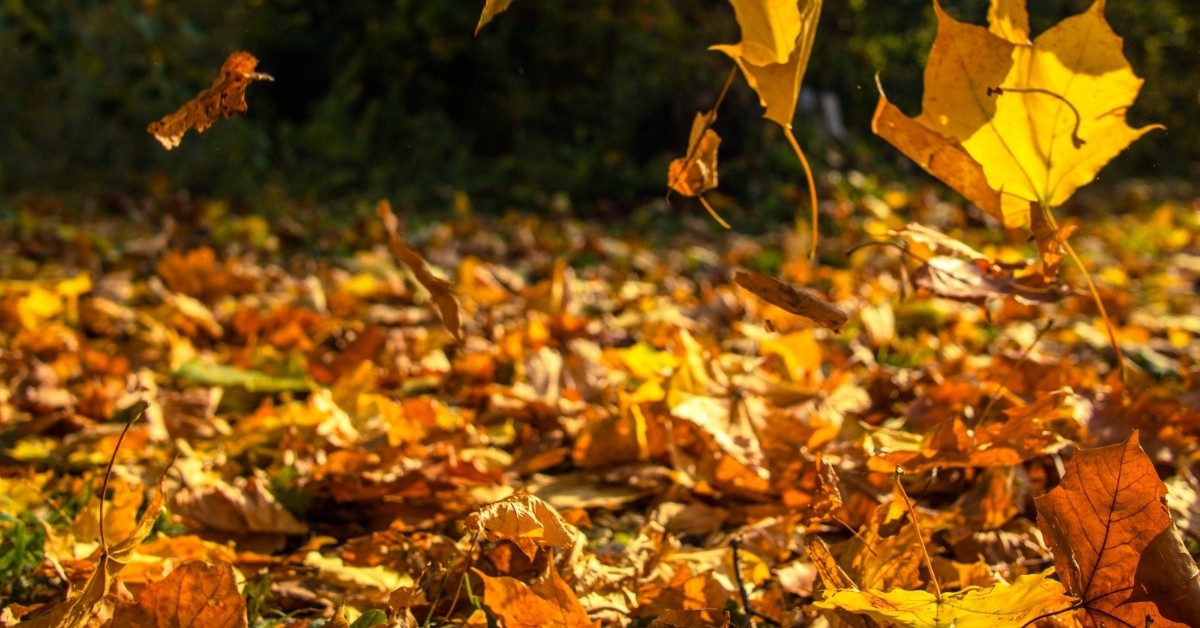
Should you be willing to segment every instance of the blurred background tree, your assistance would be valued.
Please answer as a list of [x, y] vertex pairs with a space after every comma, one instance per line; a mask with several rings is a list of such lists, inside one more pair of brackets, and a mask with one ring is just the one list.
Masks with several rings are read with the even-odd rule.
[[[683, 151], [693, 113], [710, 107], [731, 65], [725, 56], [707, 51], [708, 45], [738, 40], [738, 30], [726, 0], [621, 0], [591, 5], [521, 0], [474, 39], [472, 33], [483, 3], [404, 0], [175, 0], [6, 0], [0, 4], [0, 117], [0, 193], [162, 194], [180, 188], [201, 196], [308, 198], [320, 202], [387, 196], [412, 209], [442, 209], [461, 190], [482, 210], [581, 205], [616, 212], [663, 195], [666, 163]], [[911, 114], [920, 111], [921, 69], [935, 33], [930, 0], [826, 0], [796, 124], [798, 136], [820, 171], [854, 169], [885, 174], [911, 165], [869, 131], [879, 73], [890, 98]], [[1128, 177], [1189, 178], [1200, 176], [1200, 58], [1194, 0], [1111, 0], [1107, 13], [1145, 87], [1130, 117], [1133, 125], [1162, 122], [1169, 130], [1148, 135], [1101, 174], [1108, 180]], [[799, 198], [779, 191], [804, 185], [795, 158], [741, 81], [720, 110], [721, 192], [762, 216], [791, 215]], [[250, 50], [276, 81], [250, 87], [248, 117], [215, 125], [202, 136], [189, 135], [180, 148], [166, 153], [144, 129], [147, 123], [171, 112], [210, 83], [226, 55], [236, 49]], [[1049, 0], [1032, 3], [1034, 32], [1087, 8], [1091, 0]], [[948, 12], [982, 23], [987, 0], [944, 0]]]

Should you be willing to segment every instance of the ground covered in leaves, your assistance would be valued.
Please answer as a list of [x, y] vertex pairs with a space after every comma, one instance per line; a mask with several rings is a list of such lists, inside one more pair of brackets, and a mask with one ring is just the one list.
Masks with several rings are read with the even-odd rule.
[[[49, 625], [151, 625], [167, 616], [209, 625], [679, 626], [918, 623], [926, 619], [1076, 625], [1137, 581], [1140, 555], [1106, 554], [1119, 573], [1110, 579], [1051, 571], [1071, 533], [1044, 523], [1052, 506], [1073, 513], [1072, 492], [1044, 508], [1033, 500], [1070, 480], [1074, 450], [1114, 444], [1128, 461], [1140, 441], [1192, 555], [1200, 534], [1200, 485], [1193, 474], [1200, 428], [1200, 312], [1193, 297], [1200, 278], [1200, 201], [1135, 186], [1085, 201], [1075, 245], [1090, 265], [1130, 367], [1126, 381], [1080, 275], [1065, 261], [1062, 284], [1028, 286], [1020, 262], [1037, 256], [1036, 246], [928, 190], [906, 190], [848, 176], [826, 200], [820, 263], [809, 263], [806, 227], [785, 225], [756, 237], [716, 229], [705, 215], [656, 205], [609, 224], [518, 214], [424, 222], [400, 216], [404, 238], [458, 293], [462, 341], [446, 329], [422, 284], [388, 252], [385, 227], [369, 208], [354, 220], [298, 210], [267, 219], [214, 201], [109, 199], [81, 212], [49, 199], [25, 199], [0, 232], [0, 625], [39, 616]], [[743, 269], [764, 271], [824, 296], [850, 318], [837, 332], [764, 303], [732, 280]], [[971, 245], [981, 260], [934, 236], [903, 231], [915, 221]], [[122, 440], [106, 486], [106, 469], [128, 420], [144, 409]], [[1106, 519], [1101, 536], [1138, 535]], [[1188, 618], [1165, 610], [1158, 626]]]

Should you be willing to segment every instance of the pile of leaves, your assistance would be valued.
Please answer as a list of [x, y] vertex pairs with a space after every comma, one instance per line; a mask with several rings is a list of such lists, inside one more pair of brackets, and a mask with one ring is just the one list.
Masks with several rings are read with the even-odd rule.
[[[797, 624], [825, 614], [856, 625], [980, 620], [1071, 625], [1116, 616], [1136, 624], [1187, 625], [1190, 559], [1177, 543], [1176, 528], [1195, 552], [1200, 523], [1195, 463], [1200, 424], [1198, 314], [1192, 293], [1200, 276], [1199, 205], [1132, 197], [1139, 211], [1089, 224], [1087, 246], [1105, 268], [1097, 280], [1126, 353], [1137, 363], [1123, 384], [1088, 295], [1029, 301], [960, 275], [913, 260], [921, 246], [955, 260], [951, 238], [906, 225], [912, 215], [954, 234], [972, 233], [991, 257], [1014, 263], [1036, 252], [954, 223], [967, 213], [926, 191], [881, 186], [850, 176], [828, 207], [846, 228], [831, 247], [883, 241], [910, 244], [861, 248], [834, 264], [810, 264], [803, 236], [791, 231], [753, 238], [726, 232], [714, 237], [700, 217], [652, 240], [581, 221], [468, 215], [395, 234], [455, 288], [462, 341], [446, 326], [419, 276], [393, 256], [385, 223], [369, 212], [352, 225], [297, 231], [290, 218], [237, 217], [224, 204], [177, 201], [125, 206], [131, 217], [90, 218], [85, 231], [51, 200], [29, 200], [5, 226], [0, 317], [0, 591], [6, 623], [43, 616], [43, 623], [141, 625], [192, 616], [202, 625], [595, 625]], [[838, 334], [765, 303], [733, 281], [739, 271], [768, 270], [812, 289], [849, 317]], [[939, 297], [943, 285], [975, 287], [971, 299]], [[660, 206], [630, 220], [645, 225], [672, 219]]]

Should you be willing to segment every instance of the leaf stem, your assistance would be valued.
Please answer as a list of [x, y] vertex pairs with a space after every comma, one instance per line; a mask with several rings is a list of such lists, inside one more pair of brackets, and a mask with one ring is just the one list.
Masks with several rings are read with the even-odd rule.
[[1080, 149], [1087, 142], [1078, 135], [1081, 124], [1081, 115], [1078, 110], [1070, 101], [1060, 94], [1041, 88], [987, 87], [987, 95], [1002, 95], [1006, 92], [1023, 93], [1031, 93], [1049, 96], [1057, 99], [1064, 103], [1073, 113], [1075, 117], [1075, 122], [1072, 131], [1071, 138], [1073, 145], [1076, 149]]
[[815, 260], [819, 235], [818, 226], [818, 201], [815, 182], [811, 167], [805, 155], [794, 136], [792, 129], [788, 126], [783, 126], [784, 134], [800, 161], [805, 173], [810, 195], [812, 226], [812, 241], [809, 254], [810, 260]]
[[149, 405], [144, 399], [136, 403], [125, 411], [129, 416], [114, 448], [105, 472], [99, 497], [99, 507], [98, 511], [100, 544], [102, 553], [108, 554], [108, 547], [106, 536], [104, 514], [104, 504], [110, 479], [115, 463], [115, 459], [120, 449], [124, 439], [131, 426], [140, 418]]
[[894, 480], [899, 491], [911, 516], [913, 524], [917, 532], [917, 537], [921, 547], [923, 555], [930, 573], [930, 580], [934, 587], [939, 602], [943, 599], [943, 594], [932, 564], [931, 558], [923, 538], [923, 533], [920, 526], [914, 506], [908, 496], [899, 479], [903, 474], [903, 469], [897, 464]]
[[1080, 269], [1091, 294], [1100, 314], [1116, 357], [1120, 372], [1121, 382], [1128, 382], [1128, 368], [1116, 334], [1115, 328], [1110, 319], [1097, 288], [1091, 277], [1090, 273], [1079, 256], [1068, 241], [1064, 240], [1063, 245], [1068, 254]]

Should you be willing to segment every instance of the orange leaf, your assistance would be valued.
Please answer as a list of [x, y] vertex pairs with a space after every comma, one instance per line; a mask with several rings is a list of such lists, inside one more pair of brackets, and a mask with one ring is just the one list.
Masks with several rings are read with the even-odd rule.
[[248, 109], [245, 99], [245, 91], [252, 80], [274, 80], [269, 74], [253, 72], [259, 60], [248, 52], [239, 51], [231, 54], [223, 64], [219, 75], [212, 85], [175, 112], [149, 124], [147, 130], [168, 150], [178, 146], [187, 130], [194, 128], [199, 132], [204, 132], [216, 119], [245, 113]]
[[1197, 579], [1197, 566], [1186, 550], [1174, 526], [1164, 500], [1165, 486], [1159, 479], [1154, 465], [1139, 445], [1136, 430], [1124, 443], [1079, 451], [1067, 464], [1061, 485], [1035, 500], [1040, 526], [1054, 555], [1057, 572], [1069, 592], [1080, 597], [1087, 614], [1098, 626], [1115, 621], [1127, 625], [1200, 626], [1200, 583]]
[[116, 607], [112, 624], [119, 626], [155, 628], [162, 626], [223, 626], [238, 627], [247, 625], [245, 601], [237, 589], [235, 574], [229, 562], [213, 565], [200, 561], [190, 561], [171, 572], [165, 580], [149, 585], [139, 594], [137, 604], [126, 604]]
[[490, 577], [477, 570], [474, 571], [484, 582], [484, 605], [500, 618], [506, 628], [562, 628], [591, 627], [595, 625], [588, 617], [576, 595], [560, 576], [551, 563], [547, 575], [530, 585], [511, 577]]

